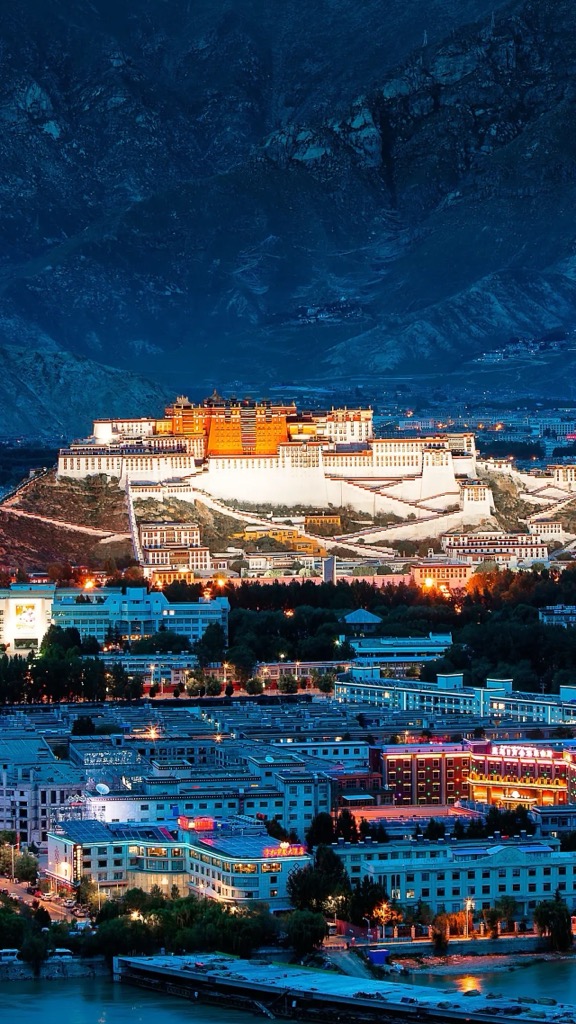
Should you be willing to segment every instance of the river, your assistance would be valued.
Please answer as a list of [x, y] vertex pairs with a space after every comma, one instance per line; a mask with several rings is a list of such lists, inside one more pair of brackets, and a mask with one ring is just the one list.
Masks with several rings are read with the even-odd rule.
[[[246, 1024], [262, 1023], [263, 1019], [241, 1011], [195, 1004], [173, 997], [114, 983], [105, 979], [87, 979], [46, 980], [5, 983], [0, 991], [0, 1012], [3, 1020], [16, 1021], [20, 1024], [127, 1024], [196, 1024]], [[535, 962], [508, 970], [476, 973], [470, 966], [462, 974], [441, 976], [416, 972], [397, 981], [450, 992], [476, 989], [482, 992], [513, 996], [549, 997], [576, 1004], [576, 959], [553, 962]]]
[[398, 980], [416, 985], [431, 987], [452, 992], [456, 991], [463, 992], [475, 989], [484, 994], [490, 993], [510, 997], [514, 996], [549, 997], [563, 1002], [576, 1003], [576, 958], [556, 961], [539, 961], [526, 958], [526, 963], [508, 969], [475, 973], [473, 965], [468, 964], [461, 974], [445, 975], [436, 975], [432, 973], [414, 972]]
[[0, 1014], [3, 1021], [21, 1024], [214, 1024], [253, 1024], [256, 1020], [262, 1024], [262, 1019], [240, 1011], [193, 1004], [185, 1000], [114, 983], [105, 979], [68, 979], [5, 983], [0, 990]]

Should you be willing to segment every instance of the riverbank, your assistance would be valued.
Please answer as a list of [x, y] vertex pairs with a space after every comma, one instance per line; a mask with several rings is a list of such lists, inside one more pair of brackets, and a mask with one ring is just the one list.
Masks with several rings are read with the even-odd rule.
[[[39, 980], [54, 980], [105, 977], [110, 977], [110, 968], [103, 958], [93, 958], [89, 960], [71, 959], [49, 959], [41, 965]], [[18, 960], [6, 963], [0, 963], [0, 984], [7, 982], [18, 982], [34, 980], [35, 975], [30, 965]]]
[[407, 957], [397, 960], [410, 973], [422, 972], [439, 976], [459, 975], [465, 973], [472, 973], [476, 975], [501, 972], [509, 972], [548, 962], [559, 962], [576, 959], [575, 953], [565, 954], [546, 952], [544, 953], [530, 953], [458, 955], [439, 957], [434, 956], [424, 957]]

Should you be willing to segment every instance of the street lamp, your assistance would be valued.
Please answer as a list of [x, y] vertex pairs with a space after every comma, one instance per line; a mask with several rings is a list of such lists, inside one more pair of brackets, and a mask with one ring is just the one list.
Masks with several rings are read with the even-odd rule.
[[468, 939], [469, 937], [469, 916], [470, 912], [474, 910], [475, 904], [474, 900], [469, 896], [464, 899], [465, 917], [465, 938]]
[[10, 879], [13, 883], [15, 879], [15, 850], [19, 848], [17, 844], [13, 845], [14, 844], [5, 843], [4, 845], [10, 848], [11, 852], [11, 875]]
[[371, 939], [371, 923], [369, 918], [367, 917], [363, 917], [363, 922], [364, 920], [367, 924], [367, 939], [369, 943]]

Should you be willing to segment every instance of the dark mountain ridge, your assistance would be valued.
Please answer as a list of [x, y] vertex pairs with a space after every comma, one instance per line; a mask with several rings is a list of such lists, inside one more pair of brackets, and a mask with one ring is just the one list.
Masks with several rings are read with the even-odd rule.
[[154, 377], [170, 388], [188, 377], [274, 379], [278, 373], [330, 375], [454, 365], [515, 334], [572, 326], [576, 304], [574, 246], [576, 9], [566, 0], [523, 0], [509, 4], [478, 0], [321, 0], [310, 6], [294, 0], [278, 5], [259, 0], [142, 0], [137, 9], [106, 0], [16, 0], [0, 25], [0, 158], [0, 226], [4, 243], [0, 272], [0, 342], [5, 345], [92, 360]]

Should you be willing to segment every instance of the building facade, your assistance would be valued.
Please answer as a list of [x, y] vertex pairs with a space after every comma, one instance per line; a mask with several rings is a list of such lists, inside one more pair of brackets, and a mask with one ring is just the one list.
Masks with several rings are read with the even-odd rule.
[[576, 854], [560, 852], [560, 841], [553, 839], [539, 840], [523, 835], [505, 841], [497, 834], [488, 839], [479, 841], [455, 840], [426, 841], [411, 839], [380, 844], [368, 842], [353, 845], [342, 843], [332, 846], [353, 881], [366, 877], [385, 886], [390, 897], [408, 907], [416, 906], [420, 900], [430, 906], [432, 913], [462, 911], [466, 900], [472, 900], [476, 912], [493, 907], [496, 901], [504, 896], [512, 896], [516, 902], [518, 915], [530, 917], [539, 901], [552, 899], [557, 890], [571, 905], [576, 894]]
[[120, 640], [135, 640], [150, 636], [162, 629], [170, 630], [188, 638], [192, 642], [200, 638], [210, 624], [219, 624], [227, 635], [229, 603], [226, 598], [202, 598], [197, 602], [170, 603], [163, 593], [154, 591], [149, 593], [145, 587], [113, 587], [96, 591], [82, 592], [70, 589], [57, 590], [54, 595], [51, 614], [54, 624], [63, 628], [77, 628], [82, 638], [93, 636], [103, 645], [112, 633], [117, 634]]
[[287, 883], [291, 871], [309, 864], [311, 859], [303, 845], [278, 842], [270, 838], [262, 826], [248, 820], [216, 820], [207, 816], [196, 818], [181, 816], [172, 827], [120, 823], [107, 825], [95, 820], [63, 823], [48, 833], [48, 875], [56, 885], [72, 889], [84, 876], [95, 882], [101, 895], [116, 896], [133, 887], [138, 887], [149, 893], [156, 886], [168, 897], [175, 885], [181, 895], [193, 894], [227, 904], [248, 908], [265, 901], [273, 911], [284, 911], [290, 908]]
[[189, 492], [198, 489], [225, 500], [292, 505], [304, 504], [318, 508], [349, 506], [374, 513], [383, 510], [396, 511], [404, 517], [413, 510], [416, 516], [457, 505], [474, 521], [484, 517], [492, 499], [486, 494], [462, 495], [462, 480], [475, 480], [475, 445], [473, 433], [428, 435], [411, 438], [373, 438], [373, 418], [371, 409], [338, 409], [302, 413], [292, 404], [226, 400], [215, 394], [198, 406], [181, 395], [162, 419], [98, 420], [92, 437], [59, 452], [58, 475], [80, 479], [99, 473], [117, 479], [122, 487], [145, 482], [152, 486], [186, 481]]

